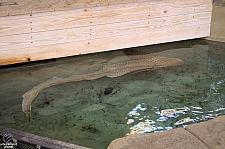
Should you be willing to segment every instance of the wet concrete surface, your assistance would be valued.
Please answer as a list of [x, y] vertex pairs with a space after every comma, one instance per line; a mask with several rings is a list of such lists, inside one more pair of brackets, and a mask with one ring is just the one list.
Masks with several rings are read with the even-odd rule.
[[179, 148], [186, 149], [224, 149], [225, 143], [225, 116], [220, 116], [220, 117], [204, 122], [199, 123], [187, 126], [187, 127], [155, 133], [142, 135], [140, 134], [127, 136], [127, 137], [117, 139], [111, 142], [111, 143], [108, 148], [109, 149], [134, 149], [138, 148], [147, 149], [181, 149]]

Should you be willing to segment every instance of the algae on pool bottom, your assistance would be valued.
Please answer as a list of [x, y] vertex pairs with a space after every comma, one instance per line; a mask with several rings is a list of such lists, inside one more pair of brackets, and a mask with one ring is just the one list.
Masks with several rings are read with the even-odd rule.
[[[72, 143], [97, 149], [106, 148], [111, 141], [117, 138], [136, 133], [143, 133], [163, 131], [185, 126], [190, 124], [207, 120], [225, 114], [225, 43], [213, 43], [200, 40], [187, 41], [143, 47], [135, 48], [139, 50], [158, 56], [179, 58], [184, 61], [184, 65], [173, 69], [165, 70], [138, 72], [115, 78], [108, 78], [106, 77], [95, 80], [63, 84], [42, 90], [32, 103], [32, 121], [28, 122], [24, 114], [21, 109], [22, 95], [33, 87], [51, 78], [56, 76], [64, 78], [74, 75], [79, 75], [96, 71], [102, 62], [108, 62], [109, 58], [113, 63], [126, 61], [122, 51], [116, 51], [87, 55], [59, 60], [55, 62], [31, 66], [2, 69], [0, 71], [1, 102], [0, 113], [0, 125]], [[104, 90], [111, 88], [107, 93]]]

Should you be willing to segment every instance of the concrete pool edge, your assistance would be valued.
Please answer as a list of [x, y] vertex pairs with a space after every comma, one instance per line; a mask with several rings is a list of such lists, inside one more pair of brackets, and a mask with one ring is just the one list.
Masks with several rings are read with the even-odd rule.
[[219, 116], [217, 118], [203, 122], [190, 125], [184, 128], [179, 128], [167, 131], [157, 133], [130, 135], [126, 137], [116, 139], [109, 144], [108, 149], [118, 149], [137, 148], [148, 149], [152, 148], [157, 149], [167, 148], [176, 149], [180, 148], [187, 149], [220, 149], [224, 148], [225, 144], [225, 116]]

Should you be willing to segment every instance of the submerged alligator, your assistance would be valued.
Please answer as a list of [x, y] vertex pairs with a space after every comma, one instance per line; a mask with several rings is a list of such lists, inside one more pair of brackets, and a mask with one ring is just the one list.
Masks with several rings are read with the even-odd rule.
[[31, 120], [31, 104], [40, 91], [46, 88], [57, 85], [70, 82], [76, 82], [86, 80], [92, 80], [97, 79], [103, 77], [111, 77], [109, 78], [118, 77], [132, 72], [139, 71], [154, 70], [168, 68], [176, 66], [180, 66], [183, 65], [183, 61], [181, 59], [175, 58], [169, 58], [165, 57], [155, 56], [148, 54], [146, 54], [132, 50], [125, 50], [125, 54], [126, 54], [132, 59], [126, 62], [117, 63], [115, 64], [103, 63], [101, 67], [98, 71], [88, 74], [81, 75], [77, 75], [66, 78], [62, 78], [54, 77], [34, 87], [29, 91], [25, 93], [22, 97], [23, 97], [22, 105], [22, 109], [29, 121]]

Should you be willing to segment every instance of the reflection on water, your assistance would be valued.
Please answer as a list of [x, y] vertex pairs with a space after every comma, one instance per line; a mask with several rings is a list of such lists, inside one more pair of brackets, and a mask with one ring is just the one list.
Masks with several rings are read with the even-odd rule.
[[[150, 112], [144, 112], [147, 111], [146, 104], [142, 103], [138, 104], [135, 108], [130, 111], [125, 118], [127, 120], [127, 124], [131, 126], [130, 130], [131, 130], [129, 134], [133, 134], [137, 133], [141, 134], [151, 132], [157, 132], [165, 130], [170, 130], [179, 126], [185, 127], [189, 124], [209, 120], [207, 119], [212, 119], [221, 115], [225, 114], [225, 79], [223, 79], [216, 82], [212, 82], [209, 86], [209, 92], [205, 95], [199, 96], [196, 103], [189, 106], [171, 108], [169, 99], [165, 99], [166, 103], [169, 108], [162, 109], [162, 104], [158, 107], [152, 106], [148, 111]], [[151, 113], [155, 113], [158, 117], [151, 118]], [[206, 106], [211, 106], [209, 109], [203, 108]], [[188, 103], [187, 100], [186, 98], [186, 103]], [[204, 103], [205, 101], [207, 105]], [[173, 121], [172, 123], [169, 121]], [[224, 76], [225, 77], [225, 73]]]
[[22, 95], [33, 87], [55, 76], [62, 77], [85, 74], [98, 70], [101, 63], [109, 61], [113, 63], [121, 62], [127, 59], [122, 50], [63, 59], [50, 63], [43, 63], [35, 65], [12, 68], [1, 69], [0, 72], [1, 105], [0, 110], [0, 125], [72, 143], [97, 149], [106, 148], [111, 141], [117, 138], [136, 133], [144, 133], [165, 131], [214, 118], [225, 113], [225, 43], [209, 42], [198, 40], [187, 41], [143, 47], [140, 47], [136, 49], [159, 56], [179, 58], [184, 61], [184, 65], [177, 68], [166, 70], [149, 71], [133, 73], [115, 78], [109, 78], [105, 77], [100, 79], [89, 81], [73, 82], [51, 87], [41, 91], [32, 104], [32, 119], [29, 123], [21, 109]]

